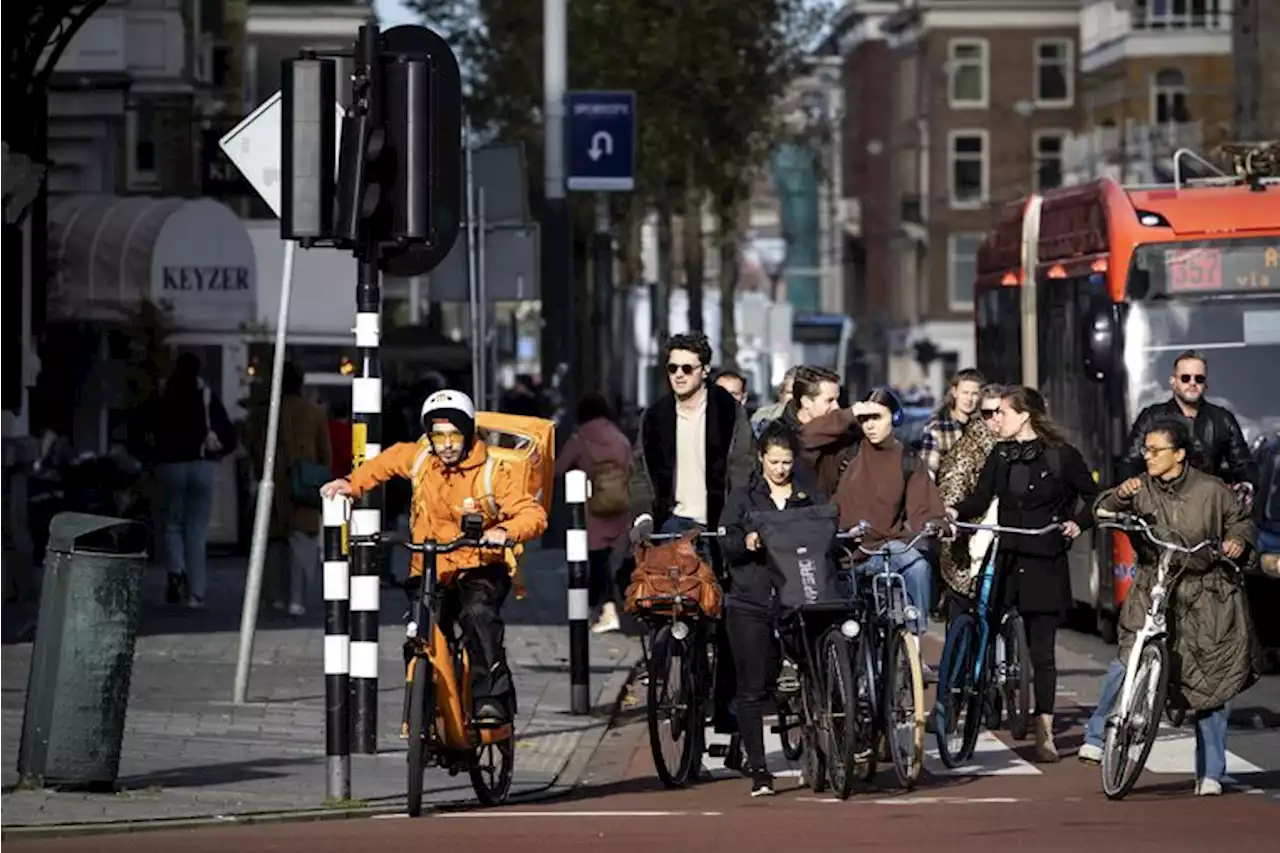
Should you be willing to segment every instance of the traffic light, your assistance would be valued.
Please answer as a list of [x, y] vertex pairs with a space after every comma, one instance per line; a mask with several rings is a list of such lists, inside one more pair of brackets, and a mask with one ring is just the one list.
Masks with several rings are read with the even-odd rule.
[[331, 237], [334, 201], [334, 168], [336, 63], [329, 59], [318, 59], [308, 52], [301, 58], [282, 61], [282, 109], [281, 118], [282, 158], [280, 225], [282, 239], [295, 240], [305, 246]]
[[388, 163], [392, 154], [386, 143], [386, 132], [382, 124], [382, 90], [378, 35], [375, 28], [363, 26], [357, 43], [356, 60], [353, 75], [351, 104], [343, 118], [334, 231], [335, 240], [341, 245], [354, 247], [362, 241], [379, 242], [384, 238], [386, 216], [384, 184], [395, 169]]
[[430, 93], [432, 82], [429, 63], [404, 56], [390, 57], [384, 67], [386, 102], [386, 125], [391, 147], [395, 153], [395, 169], [390, 184], [391, 206], [391, 225], [389, 237], [400, 245], [430, 240], [432, 229], [432, 182], [431, 141], [432, 119]]

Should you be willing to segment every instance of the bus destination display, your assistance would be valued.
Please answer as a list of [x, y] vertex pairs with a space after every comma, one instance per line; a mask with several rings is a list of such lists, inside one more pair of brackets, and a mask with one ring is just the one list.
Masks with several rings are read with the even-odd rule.
[[1280, 243], [1263, 242], [1245, 241], [1164, 249], [1165, 287], [1169, 293], [1229, 290], [1241, 290], [1246, 291], [1280, 289]]

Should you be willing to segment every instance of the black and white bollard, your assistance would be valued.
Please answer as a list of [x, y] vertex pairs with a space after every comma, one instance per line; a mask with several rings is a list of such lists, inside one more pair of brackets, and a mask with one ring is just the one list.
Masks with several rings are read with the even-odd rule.
[[583, 470], [572, 470], [565, 473], [565, 497], [570, 513], [570, 523], [566, 533], [566, 547], [568, 574], [568, 610], [570, 653], [571, 709], [574, 715], [588, 715], [591, 709], [589, 664], [589, 596], [588, 592], [589, 560], [588, 537], [586, 526], [586, 504], [588, 497], [588, 476]]
[[343, 530], [347, 498], [338, 497], [323, 500], [323, 592], [325, 604], [324, 670], [325, 674], [327, 777], [326, 796], [330, 800], [349, 800], [351, 795], [349, 693], [350, 649], [349, 567], [344, 553]]
[[[356, 751], [365, 754], [377, 754], [378, 638], [380, 595], [380, 560], [375, 537], [381, 532], [381, 489], [372, 489], [355, 502], [351, 515], [350, 530], [352, 537], [372, 537], [351, 547], [351, 680], [353, 737]], [[380, 454], [382, 391], [379, 356], [381, 296], [377, 260], [360, 259], [355, 332], [360, 374], [352, 380], [353, 462], [356, 466]]]

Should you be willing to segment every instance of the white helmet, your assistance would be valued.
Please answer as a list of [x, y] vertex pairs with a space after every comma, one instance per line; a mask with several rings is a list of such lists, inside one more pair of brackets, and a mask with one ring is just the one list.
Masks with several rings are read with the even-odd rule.
[[455, 426], [463, 435], [468, 446], [475, 433], [475, 405], [468, 395], [460, 391], [445, 389], [433, 393], [427, 397], [422, 406], [420, 418], [424, 430], [429, 431], [432, 420], [446, 420]]

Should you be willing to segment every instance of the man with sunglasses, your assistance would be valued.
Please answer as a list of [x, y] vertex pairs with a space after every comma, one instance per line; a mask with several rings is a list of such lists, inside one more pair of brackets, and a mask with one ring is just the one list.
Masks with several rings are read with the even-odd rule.
[[[469, 396], [456, 390], [440, 390], [428, 396], [419, 413], [425, 435], [417, 442], [398, 442], [357, 467], [348, 478], [331, 481], [320, 489], [325, 498], [340, 495], [356, 498], [397, 476], [412, 482], [410, 525], [413, 541], [449, 542], [461, 536], [463, 516], [482, 514], [485, 544], [525, 543], [543, 534], [548, 524], [545, 509], [517, 480], [514, 472], [488, 454], [485, 442], [477, 438], [474, 404]], [[514, 562], [507, 562], [502, 548], [482, 549], [466, 548], [437, 556], [438, 582], [445, 595], [443, 613], [455, 614], [470, 663], [473, 722], [481, 727], [501, 727], [515, 714], [512, 678], [506, 661], [501, 607], [513, 586]], [[414, 554], [405, 588], [411, 602], [419, 593], [423, 568], [421, 554]]]
[[1235, 416], [1228, 410], [1205, 399], [1207, 384], [1207, 360], [1200, 351], [1186, 350], [1178, 355], [1174, 362], [1170, 383], [1173, 395], [1168, 401], [1147, 406], [1136, 418], [1129, 437], [1129, 451], [1119, 467], [1119, 478], [1126, 479], [1138, 476], [1147, 469], [1143, 454], [1144, 438], [1155, 423], [1171, 419], [1182, 422], [1189, 430], [1192, 437], [1191, 466], [1217, 477], [1247, 496], [1258, 476], [1257, 467]]

